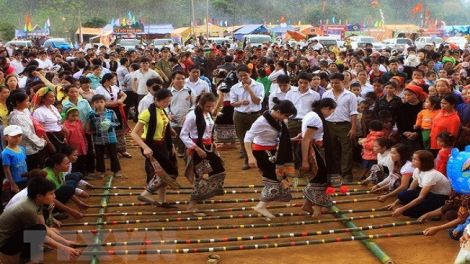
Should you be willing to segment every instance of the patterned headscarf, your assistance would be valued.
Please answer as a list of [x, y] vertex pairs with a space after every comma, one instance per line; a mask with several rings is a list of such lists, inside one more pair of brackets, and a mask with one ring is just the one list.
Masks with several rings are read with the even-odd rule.
[[41, 100], [47, 93], [51, 91], [54, 92], [54, 90], [50, 87], [42, 87], [36, 92], [33, 98], [33, 100], [36, 105], [40, 105]]

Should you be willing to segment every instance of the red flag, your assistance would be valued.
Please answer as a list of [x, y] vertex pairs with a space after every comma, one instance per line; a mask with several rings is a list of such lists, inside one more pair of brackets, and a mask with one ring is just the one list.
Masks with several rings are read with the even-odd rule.
[[417, 6], [416, 5], [412, 11], [412, 14], [415, 14], [422, 10], [423, 6], [424, 5], [420, 2]]
[[325, 9], [327, 2], [328, 1], [324, 0], [324, 2], [322, 8], [322, 12], [326, 11], [325, 10]]

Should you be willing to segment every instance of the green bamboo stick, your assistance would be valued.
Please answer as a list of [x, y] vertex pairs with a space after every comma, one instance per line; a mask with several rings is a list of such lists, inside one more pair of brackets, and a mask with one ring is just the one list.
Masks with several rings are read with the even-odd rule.
[[[364, 244], [369, 251], [373, 254], [384, 264], [394, 264], [394, 261], [371, 239], [363, 239], [365, 240], [360, 240], [362, 244]], [[357, 228], [357, 227], [352, 221], [348, 220], [346, 222], [345, 220], [345, 225], [349, 228]], [[354, 236], [367, 236], [361, 231], [355, 231], [353, 232]], [[335, 217], [342, 218], [347, 218], [344, 214], [340, 213], [339, 214], [335, 214]], [[341, 211], [334, 205], [330, 207], [331, 212], [332, 211]]]
[[[97, 219], [97, 230], [100, 230], [103, 226], [102, 224], [104, 221], [105, 216], [99, 216]], [[95, 234], [93, 242], [96, 243], [102, 243], [102, 239], [101, 238], [102, 234], [98, 232], [98, 233]], [[91, 259], [90, 264], [98, 264], [99, 262], [97, 255], [93, 255]], [[108, 201], [110, 196], [105, 196], [101, 198], [101, 204], [109, 202]], [[105, 185], [105, 186], [109, 187], [112, 183], [113, 177], [109, 177]], [[107, 210], [107, 207], [104, 207], [100, 209], [99, 214], [105, 214]], [[107, 189], [102, 193], [106, 194], [110, 192], [110, 189]], [[95, 252], [98, 252], [98, 248], [95, 248], [91, 251]]]

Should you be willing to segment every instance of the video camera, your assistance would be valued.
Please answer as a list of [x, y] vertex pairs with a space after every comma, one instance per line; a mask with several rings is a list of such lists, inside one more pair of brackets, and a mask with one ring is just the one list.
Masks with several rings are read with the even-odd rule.
[[224, 71], [219, 71], [218, 76], [217, 74], [216, 78], [223, 78], [221, 82], [220, 82], [217, 89], [223, 93], [229, 93], [233, 85], [237, 84], [239, 81], [236, 72], [233, 70], [228, 73], [227, 73]]

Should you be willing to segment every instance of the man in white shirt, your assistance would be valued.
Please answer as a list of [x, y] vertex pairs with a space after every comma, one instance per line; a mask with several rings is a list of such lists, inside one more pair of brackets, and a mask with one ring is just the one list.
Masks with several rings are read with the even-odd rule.
[[22, 57], [22, 53], [19, 51], [15, 51], [13, 54], [12, 60], [10, 61], [10, 65], [15, 68], [15, 73], [18, 75], [24, 71], [24, 67], [22, 63], [21, 64]]
[[157, 91], [162, 88], [163, 83], [162, 83], [160, 79], [156, 78], [151, 79], [147, 80], [146, 84], [147, 86], [148, 94], [144, 96], [144, 97], [139, 103], [138, 108], [138, 112], [141, 113], [151, 105], [155, 100], [154, 96]]
[[335, 73], [330, 76], [330, 82], [332, 89], [327, 91], [323, 94], [323, 98], [331, 98], [336, 101], [337, 107], [334, 113], [328, 117], [326, 119], [331, 140], [334, 150], [336, 163], [340, 165], [340, 170], [345, 182], [351, 182], [353, 179], [352, 171], [353, 159], [353, 142], [356, 136], [357, 110], [357, 100], [355, 95], [347, 90], [343, 88], [344, 75], [341, 73]]
[[312, 110], [312, 104], [315, 102], [320, 100], [320, 95], [312, 89], [309, 89], [309, 84], [312, 78], [311, 74], [303, 72], [298, 75], [298, 87], [292, 87], [290, 91], [286, 95], [285, 99], [291, 101], [297, 109], [297, 115], [289, 119], [288, 122], [289, 136], [292, 138], [297, 136], [301, 131], [302, 120], [305, 115]]
[[185, 86], [194, 90], [196, 94], [196, 96], [199, 96], [204, 93], [209, 93], [210, 91], [209, 86], [207, 82], [199, 78], [200, 74], [200, 69], [198, 65], [191, 65], [189, 68], [189, 76], [185, 81]]
[[361, 96], [364, 100], [365, 99], [365, 95], [369, 92], [374, 92], [374, 87], [369, 83], [368, 78], [369, 77], [367, 71], [368, 70], [360, 70], [357, 74], [357, 79], [358, 81], [361, 86]]
[[[148, 92], [146, 84], [146, 81], [153, 78], [161, 78], [159, 74], [150, 68], [150, 61], [148, 58], [144, 57], [140, 59], [140, 69], [134, 72], [134, 80], [132, 84], [132, 90], [137, 92], [137, 105], [142, 99]], [[138, 113], [136, 113], [136, 117], [133, 120], [137, 122]]]
[[39, 58], [38, 58], [35, 60], [39, 63], [38, 68], [42, 68], [47, 71], [53, 66], [53, 64], [51, 60], [47, 57], [47, 52], [45, 51], [40, 51], [39, 54]]
[[[234, 123], [236, 132], [240, 142], [244, 142], [245, 135], [259, 116], [261, 109], [264, 96], [264, 85], [250, 78], [250, 69], [245, 65], [241, 65], [237, 68], [237, 72], [240, 82], [236, 84], [231, 88], [230, 95], [230, 102], [234, 109]], [[242, 169], [246, 170], [250, 168], [248, 164], [248, 158], [243, 144], [241, 144], [243, 155], [245, 159], [245, 163]]]

